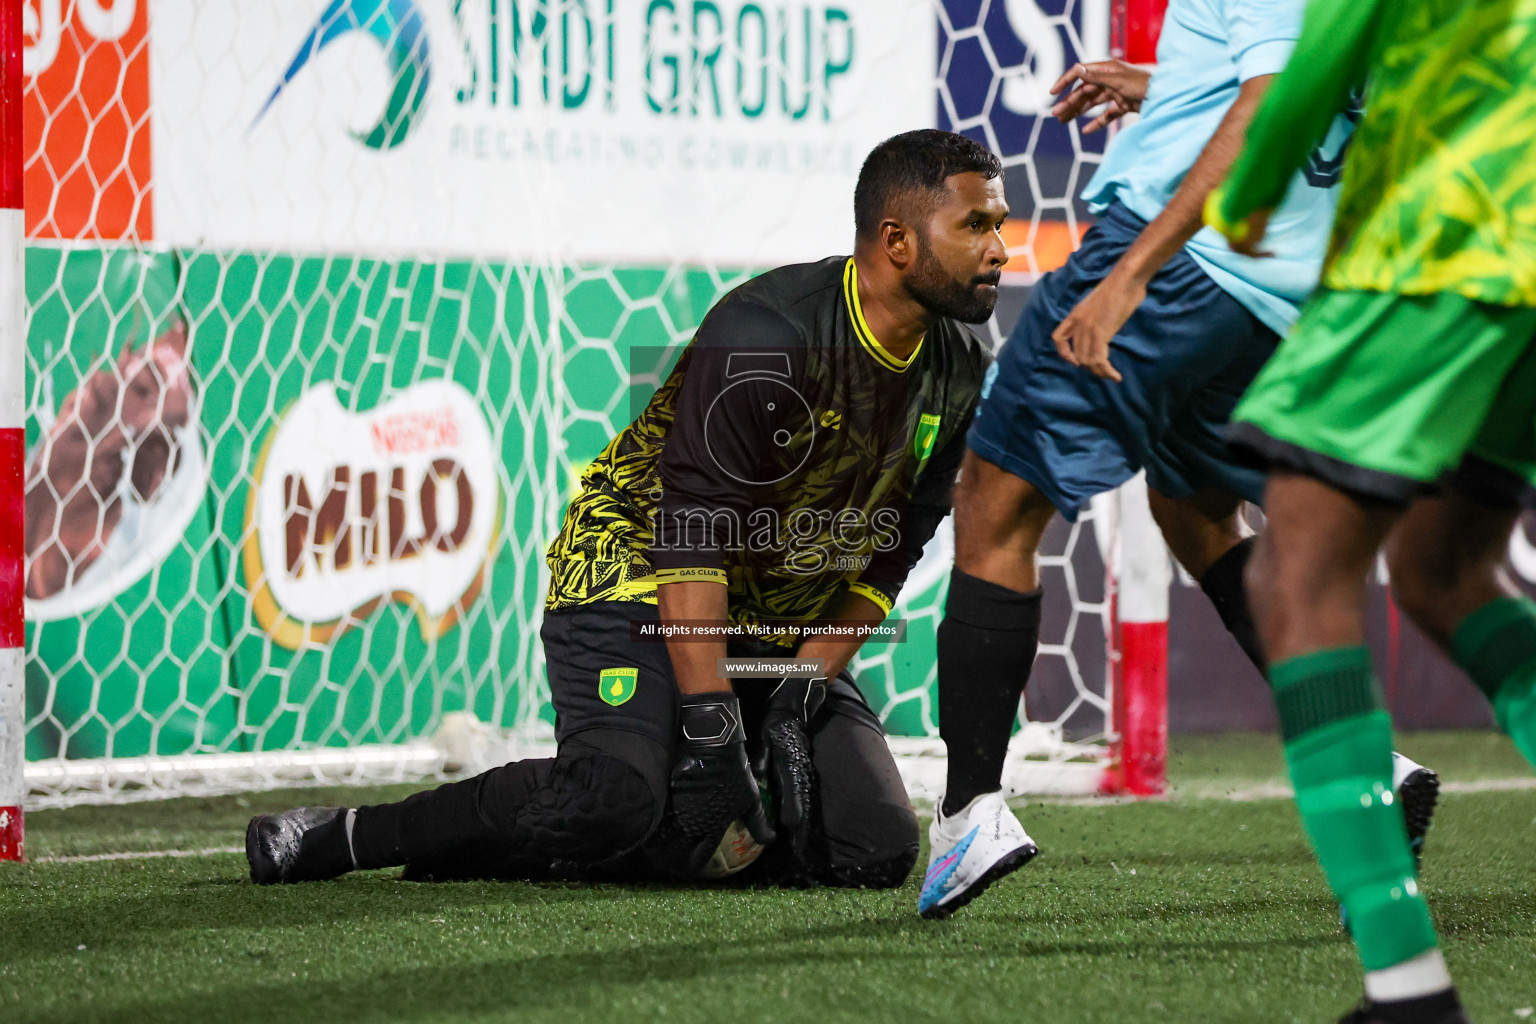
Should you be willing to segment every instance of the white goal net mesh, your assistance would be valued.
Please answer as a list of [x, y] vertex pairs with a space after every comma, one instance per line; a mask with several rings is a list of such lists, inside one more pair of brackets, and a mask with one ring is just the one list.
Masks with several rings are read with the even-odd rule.
[[[1109, 0], [169, 0], [26, 0], [27, 627], [25, 731], [31, 806], [312, 781], [412, 779], [540, 748], [551, 720], [538, 633], [547, 574], [542, 556], [580, 471], [660, 379], [709, 306], [754, 271], [848, 249], [853, 179], [868, 148], [895, 132], [931, 124], [969, 132], [1003, 155], [1011, 204], [1009, 285], [990, 335], [999, 342], [1032, 280], [1066, 256], [1085, 227], [1074, 198], [1103, 145], [1047, 118], [1047, 86], [1071, 61], [1107, 52]], [[1103, 520], [1090, 516], [1048, 538], [1046, 639], [1031, 688], [1029, 749], [1052, 759], [1101, 758], [1110, 734]], [[872, 647], [855, 664], [861, 685], [894, 734], [918, 753], [935, 733], [934, 640], [951, 551], [947, 524], [902, 595], [906, 642]]]

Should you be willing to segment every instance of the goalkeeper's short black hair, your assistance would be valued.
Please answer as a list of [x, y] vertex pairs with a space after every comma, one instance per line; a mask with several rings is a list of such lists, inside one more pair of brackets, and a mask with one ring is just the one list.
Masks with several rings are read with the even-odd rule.
[[914, 222], [920, 210], [941, 199], [948, 177], [962, 173], [980, 173], [990, 180], [1002, 174], [1002, 167], [998, 157], [984, 146], [962, 135], [937, 129], [922, 129], [896, 135], [879, 144], [865, 160], [856, 185], [854, 203], [856, 234], [861, 238], [872, 238], [882, 220], [891, 212]]

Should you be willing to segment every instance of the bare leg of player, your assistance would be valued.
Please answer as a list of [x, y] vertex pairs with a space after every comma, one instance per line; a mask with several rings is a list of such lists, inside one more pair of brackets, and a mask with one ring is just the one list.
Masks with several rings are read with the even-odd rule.
[[[1229, 491], [1210, 487], [1187, 497], [1171, 498], [1149, 489], [1150, 508], [1169, 548], [1182, 566], [1197, 580], [1230, 633], [1263, 676], [1266, 666], [1242, 579], [1258, 539], [1242, 516], [1243, 498]], [[1436, 772], [1395, 751], [1393, 755], [1393, 786], [1406, 824], [1417, 867], [1438, 800], [1440, 781]], [[1402, 533], [1406, 522], [1393, 533]]]
[[1002, 798], [1001, 776], [1018, 704], [1032, 666], [1038, 642], [1041, 599], [1036, 561], [1040, 539], [1056, 510], [1034, 486], [967, 451], [955, 492], [956, 560], [938, 639], [939, 728], [948, 748], [948, 782], [930, 831], [930, 860], [918, 906], [924, 917], [946, 917], [970, 901], [993, 881], [1024, 865], [1038, 850]]
[[1519, 514], [1515, 507], [1490, 507], [1457, 490], [1447, 495], [1415, 502], [1391, 537], [1387, 549], [1394, 593], [1402, 609], [1461, 666], [1492, 702], [1498, 722], [1529, 761], [1536, 766], [1536, 605], [1522, 596], [1503, 568], [1510, 538]]
[[1185, 497], [1171, 498], [1149, 487], [1149, 505], [1155, 521], [1175, 558], [1200, 584], [1229, 632], [1262, 674], [1265, 665], [1243, 584], [1243, 575], [1255, 545], [1253, 532], [1242, 517], [1243, 499], [1230, 491], [1211, 487]]
[[1242, 518], [1243, 499], [1232, 492], [1217, 488], [1208, 488], [1184, 497], [1169, 497], [1150, 487], [1148, 492], [1150, 509], [1170, 550], [1188, 572], [1198, 580], [1234, 547], [1255, 533]]
[[1369, 573], [1379, 547], [1401, 512], [1394, 506], [1357, 499], [1311, 477], [1283, 472], [1270, 476], [1266, 505], [1270, 520], [1247, 571], [1248, 591], [1270, 667], [1289, 769], [1300, 815], [1329, 882], [1346, 911], [1365, 971], [1366, 994], [1372, 1006], [1412, 1010], [1415, 1019], [1460, 1020], [1458, 1005], [1425, 901], [1415, 879], [1414, 862], [1392, 787], [1392, 735], [1364, 640], [1363, 617]]

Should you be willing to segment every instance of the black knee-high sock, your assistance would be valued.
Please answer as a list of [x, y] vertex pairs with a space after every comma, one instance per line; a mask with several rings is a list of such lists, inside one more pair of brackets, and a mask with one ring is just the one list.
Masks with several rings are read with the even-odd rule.
[[1037, 650], [1041, 608], [1041, 591], [1021, 593], [970, 575], [957, 568], [952, 572], [943, 620], [937, 633], [939, 728], [948, 749], [948, 773], [943, 812], [956, 813], [977, 796], [1000, 789], [1001, 773], [1021, 694], [1028, 679]]
[[1261, 673], [1266, 673], [1266, 661], [1249, 607], [1244, 584], [1244, 572], [1256, 544], [1257, 537], [1249, 537], [1236, 544], [1210, 566], [1200, 581], [1201, 588], [1212, 602], [1222, 622]]

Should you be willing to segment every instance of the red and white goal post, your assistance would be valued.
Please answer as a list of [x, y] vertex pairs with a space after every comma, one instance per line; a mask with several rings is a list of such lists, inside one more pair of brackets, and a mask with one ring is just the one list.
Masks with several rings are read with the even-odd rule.
[[24, 858], [24, 698], [23, 547], [24, 409], [24, 320], [23, 253], [22, 42], [20, 4], [8, 4], [0, 18], [0, 861], [18, 861]]
[[[1171, 565], [1159, 528], [1152, 522], [1144, 480], [1122, 490], [1122, 528], [1118, 533], [1116, 643], [1114, 704], [1117, 744], [1108, 790], [1135, 795], [1159, 795], [1165, 791], [1168, 723], [1168, 626]], [[1112, 26], [1112, 54], [1135, 64], [1153, 64], [1167, 0], [1117, 0]]]

